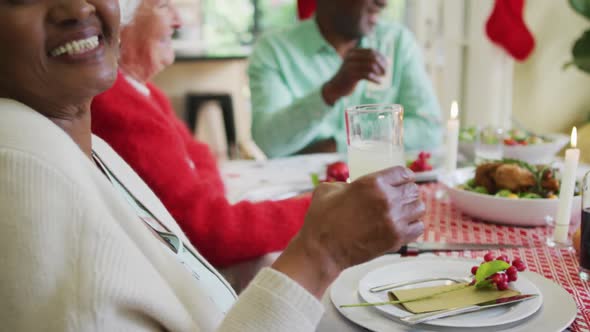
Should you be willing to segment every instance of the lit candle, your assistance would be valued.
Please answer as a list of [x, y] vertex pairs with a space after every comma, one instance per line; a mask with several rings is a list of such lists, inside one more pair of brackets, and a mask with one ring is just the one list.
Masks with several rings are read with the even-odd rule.
[[457, 162], [458, 144], [459, 131], [458, 108], [457, 101], [453, 101], [452, 106], [451, 104], [450, 118], [447, 123], [447, 130], [446, 134], [447, 138], [447, 148], [446, 165], [445, 169], [447, 173], [453, 173], [456, 169]]
[[571, 212], [576, 179], [576, 172], [579, 160], [580, 151], [576, 148], [577, 140], [577, 132], [576, 127], [574, 127], [571, 136], [571, 148], [567, 149], [565, 155], [564, 167], [561, 179], [561, 183], [555, 229], [554, 234], [554, 241], [557, 242], [564, 243], [568, 242], [568, 233], [571, 216]]

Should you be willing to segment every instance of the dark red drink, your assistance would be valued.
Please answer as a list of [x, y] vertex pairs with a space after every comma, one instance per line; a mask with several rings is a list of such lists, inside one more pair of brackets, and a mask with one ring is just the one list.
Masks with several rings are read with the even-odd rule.
[[590, 274], [590, 208], [586, 208], [582, 210], [581, 234], [580, 247], [580, 265], [582, 269], [581, 272], [585, 272], [586, 274]]

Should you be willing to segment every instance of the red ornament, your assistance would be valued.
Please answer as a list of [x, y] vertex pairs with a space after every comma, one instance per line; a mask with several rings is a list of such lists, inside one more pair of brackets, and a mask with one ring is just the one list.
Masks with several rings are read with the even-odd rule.
[[340, 161], [328, 165], [326, 173], [326, 182], [334, 182], [336, 181], [345, 182], [349, 179], [349, 169], [346, 163]]
[[300, 20], [304, 20], [309, 18], [314, 14], [316, 7], [316, 0], [297, 0], [297, 7], [298, 17]]

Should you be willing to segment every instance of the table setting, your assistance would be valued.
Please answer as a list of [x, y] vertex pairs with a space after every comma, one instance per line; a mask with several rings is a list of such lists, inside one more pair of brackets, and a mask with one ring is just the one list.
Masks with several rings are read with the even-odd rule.
[[[585, 224], [590, 222], [590, 177], [583, 177], [589, 166], [579, 164], [580, 152], [576, 147], [576, 128], [565, 142], [562, 136], [523, 134], [513, 130], [507, 133], [502, 130], [474, 131], [472, 146], [466, 147], [458, 115], [458, 105], [453, 103], [446, 127], [445, 144], [439, 149], [431, 151], [403, 151], [403, 108], [398, 105], [363, 105], [348, 108], [345, 113], [347, 129], [348, 155], [334, 153], [288, 157], [267, 161], [233, 161], [222, 164], [221, 168], [230, 201], [248, 200], [283, 199], [310, 192], [319, 181], [351, 181], [365, 174], [396, 165], [406, 166], [415, 172], [422, 198], [427, 208], [424, 234], [414, 243], [410, 243], [397, 252], [390, 252], [372, 261], [344, 270], [322, 298], [326, 311], [317, 331], [507, 331], [590, 331], [590, 228]], [[565, 158], [556, 158], [557, 151], [566, 145]], [[504, 152], [507, 145], [513, 148], [506, 156]], [[472, 154], [463, 153], [470, 147]]]

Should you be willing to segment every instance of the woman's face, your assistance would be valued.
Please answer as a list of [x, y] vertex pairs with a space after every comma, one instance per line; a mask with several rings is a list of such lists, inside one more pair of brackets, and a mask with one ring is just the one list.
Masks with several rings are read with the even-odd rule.
[[[88, 103], [92, 97], [107, 89], [116, 78], [118, 51], [119, 9], [117, 0], [0, 0], [0, 21], [2, 25], [0, 32], [0, 44], [3, 45], [0, 54], [0, 96], [16, 99], [40, 111], [50, 108], [58, 110], [64, 105], [77, 105]], [[57, 114], [46, 114], [52, 116]]]
[[181, 21], [176, 8], [170, 2], [170, 0], [143, 0], [137, 10], [135, 18], [130, 25], [123, 27], [121, 38], [121, 48], [122, 46], [121, 63], [122, 69], [136, 78], [141, 81], [146, 81], [173, 63], [175, 55], [172, 45], [172, 36], [175, 30], [180, 27]]

